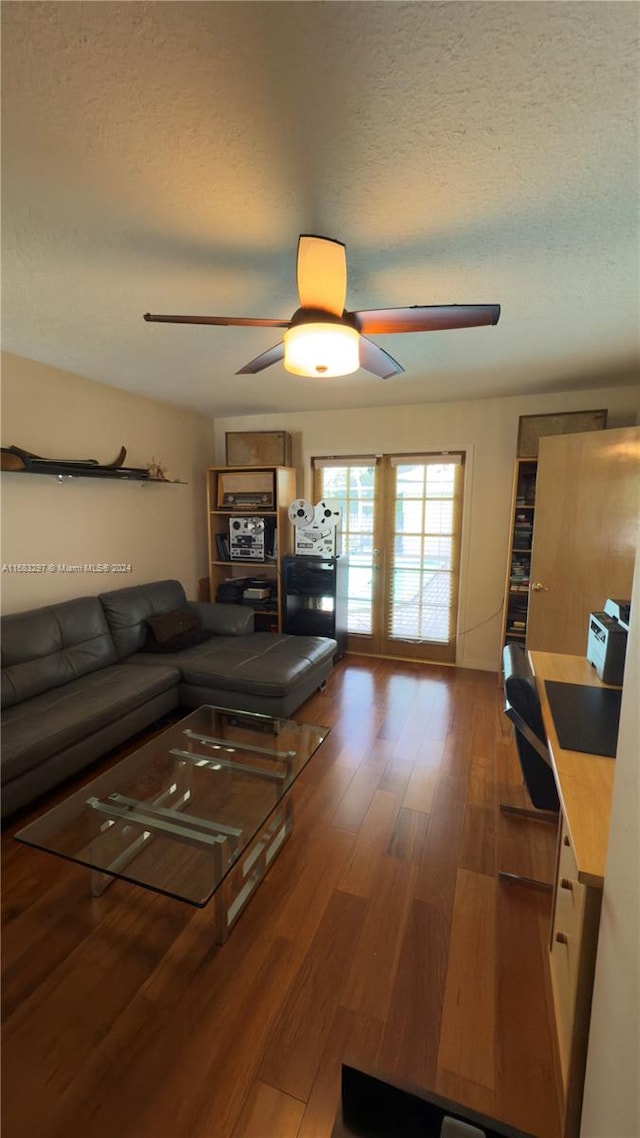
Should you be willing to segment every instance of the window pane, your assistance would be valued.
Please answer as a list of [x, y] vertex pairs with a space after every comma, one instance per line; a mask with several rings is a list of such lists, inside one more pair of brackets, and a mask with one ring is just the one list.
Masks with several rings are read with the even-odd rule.
[[396, 466], [393, 556], [389, 637], [412, 641], [430, 641], [447, 643], [450, 637], [451, 607], [455, 593], [452, 575], [454, 564], [455, 540], [454, 530], [456, 517], [453, 499], [457, 467], [452, 463], [432, 464], [415, 462]]
[[444, 500], [428, 500], [425, 505], [425, 532], [430, 533], [442, 533], [451, 534], [453, 529], [454, 515], [454, 503], [452, 499], [446, 499]]
[[[372, 533], [357, 533], [353, 531], [347, 535], [346, 543], [343, 539], [343, 546], [345, 553], [349, 554], [351, 560], [359, 555], [368, 561], [372, 561], [373, 551], [373, 537]], [[354, 564], [353, 559], [349, 563]]]
[[341, 497], [345, 495], [347, 483], [345, 468], [326, 468], [322, 470], [323, 498], [332, 497]]
[[372, 612], [374, 493], [375, 466], [346, 466], [320, 468], [320, 498], [330, 499], [340, 506], [342, 514], [341, 525], [343, 551], [349, 555], [348, 592], [347, 601], [347, 631], [353, 633], [372, 634]]
[[411, 641], [422, 640], [447, 642], [449, 638], [451, 587], [451, 575], [441, 573], [425, 574], [415, 570], [395, 569], [393, 575], [392, 621], [391, 636]]
[[424, 490], [424, 476], [425, 466], [413, 464], [411, 465], [402, 465], [396, 467], [396, 494], [398, 498], [410, 497], [422, 499]]
[[400, 535], [395, 537], [394, 550], [394, 564], [398, 567], [408, 567], [419, 568], [422, 561], [422, 544], [423, 540], [421, 536], [408, 536]]
[[423, 564], [426, 569], [441, 569], [451, 570], [453, 566], [453, 542], [451, 538], [447, 537], [425, 537], [423, 548]]
[[347, 627], [349, 632], [365, 634], [370, 634], [372, 630], [372, 612], [371, 595], [373, 575], [372, 566], [357, 557], [350, 560], [348, 578]]
[[395, 526], [396, 532], [421, 533], [423, 529], [424, 504], [422, 499], [416, 500], [409, 500], [405, 499], [396, 501], [395, 510]]
[[375, 466], [364, 467], [348, 468], [352, 479], [352, 492], [355, 492], [353, 488], [356, 487], [358, 497], [372, 499], [374, 495]]
[[452, 496], [454, 492], [456, 471], [456, 467], [452, 464], [434, 465], [428, 465], [426, 469], [427, 496]]

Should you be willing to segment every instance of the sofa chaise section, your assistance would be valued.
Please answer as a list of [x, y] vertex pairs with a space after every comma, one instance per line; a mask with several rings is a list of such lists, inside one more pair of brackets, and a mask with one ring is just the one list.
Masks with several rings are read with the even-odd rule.
[[244, 637], [219, 637], [212, 643], [215, 650], [184, 661], [181, 666], [182, 680], [180, 687], [181, 702], [186, 706], [195, 707], [208, 703], [287, 718], [325, 682], [332, 667], [335, 643], [321, 637], [303, 637], [256, 632]]
[[[169, 580], [102, 594], [100, 598], [120, 659], [131, 666], [157, 666], [159, 659], [178, 667], [181, 675], [179, 693], [181, 706], [188, 708], [209, 704], [278, 717], [288, 717], [325, 682], [331, 671], [337, 646], [335, 640], [326, 637], [300, 636], [253, 631], [254, 611], [243, 606], [187, 602], [182, 585], [176, 581]], [[197, 614], [208, 640], [179, 652], [158, 654], [145, 651], [149, 643], [148, 618], [187, 606]]]

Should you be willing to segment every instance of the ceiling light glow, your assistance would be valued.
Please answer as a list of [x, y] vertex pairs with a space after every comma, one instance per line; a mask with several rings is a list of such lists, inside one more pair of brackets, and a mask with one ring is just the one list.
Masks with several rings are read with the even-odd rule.
[[284, 368], [293, 374], [311, 377], [328, 377], [348, 375], [359, 369], [359, 334], [357, 330], [347, 325], [327, 323], [302, 323], [289, 328], [284, 335]]

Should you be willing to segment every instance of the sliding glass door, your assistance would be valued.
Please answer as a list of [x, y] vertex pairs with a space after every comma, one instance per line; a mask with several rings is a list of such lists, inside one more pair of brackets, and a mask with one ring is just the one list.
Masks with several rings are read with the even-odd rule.
[[343, 552], [349, 556], [348, 622], [350, 650], [398, 657], [453, 662], [455, 658], [455, 636], [457, 613], [464, 454], [449, 453], [313, 459], [315, 500], [322, 498], [338, 501], [342, 509]]

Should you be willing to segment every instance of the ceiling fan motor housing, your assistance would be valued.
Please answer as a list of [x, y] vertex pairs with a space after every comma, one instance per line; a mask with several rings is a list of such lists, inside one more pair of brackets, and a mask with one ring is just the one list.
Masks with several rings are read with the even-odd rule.
[[284, 367], [292, 374], [323, 377], [342, 376], [353, 373], [360, 367], [359, 345], [360, 337], [353, 321], [320, 309], [299, 308], [294, 315], [289, 328], [284, 334]]
[[332, 324], [350, 327], [357, 330], [356, 320], [354, 315], [346, 310], [339, 316], [326, 310], [315, 308], [300, 307], [294, 313], [290, 321], [290, 327], [311, 323], [318, 324]]

